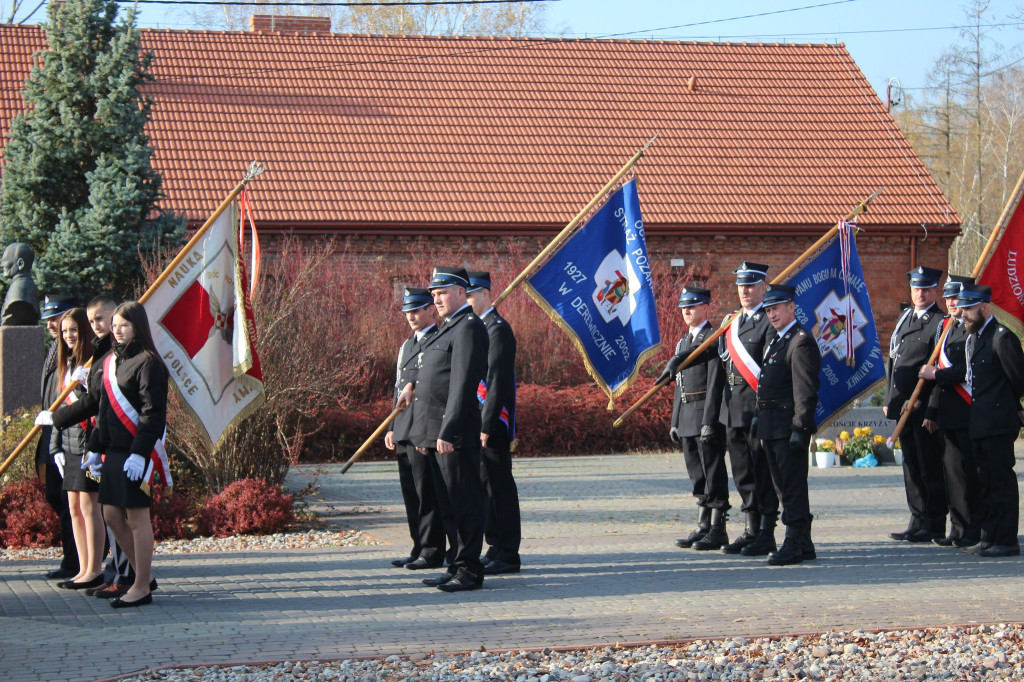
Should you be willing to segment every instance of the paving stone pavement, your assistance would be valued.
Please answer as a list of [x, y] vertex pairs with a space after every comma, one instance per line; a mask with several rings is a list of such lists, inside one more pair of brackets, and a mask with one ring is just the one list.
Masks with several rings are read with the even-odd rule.
[[[524, 524], [523, 573], [488, 578], [482, 591], [451, 595], [420, 585], [423, 573], [389, 567], [388, 561], [407, 552], [409, 544], [394, 463], [360, 463], [344, 476], [338, 466], [320, 467], [319, 490], [310, 505], [336, 523], [365, 531], [387, 542], [381, 546], [260, 552], [158, 556], [154, 570], [161, 583], [151, 607], [115, 611], [104, 601], [61, 590], [41, 577], [52, 565], [36, 561], [0, 561], [0, 667], [6, 680], [98, 679], [160, 665], [399, 654], [423, 652], [614, 643], [683, 638], [979, 622], [1024, 621], [1024, 564], [1020, 558], [982, 560], [951, 549], [892, 542], [886, 533], [905, 527], [907, 515], [899, 467], [811, 469], [810, 488], [818, 561], [790, 567], [767, 567], [762, 559], [676, 549], [672, 541], [693, 526], [693, 503], [681, 456], [660, 454], [516, 460]], [[313, 466], [291, 472], [291, 487], [304, 487]], [[736, 512], [729, 533], [741, 531]]]

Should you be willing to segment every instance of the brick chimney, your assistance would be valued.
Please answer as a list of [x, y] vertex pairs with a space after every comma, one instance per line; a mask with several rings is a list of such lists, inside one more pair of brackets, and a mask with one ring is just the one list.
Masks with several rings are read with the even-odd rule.
[[251, 15], [248, 28], [252, 32], [276, 32], [284, 34], [294, 34], [305, 35], [331, 32], [331, 17], [304, 16]]

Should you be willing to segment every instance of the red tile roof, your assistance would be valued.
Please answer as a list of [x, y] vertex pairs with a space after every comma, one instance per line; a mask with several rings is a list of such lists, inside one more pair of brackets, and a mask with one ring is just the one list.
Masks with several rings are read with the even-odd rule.
[[[862, 221], [867, 224], [899, 226], [960, 225], [957, 216], [842, 45], [747, 44], [539, 39], [414, 37], [142, 30], [144, 47], [155, 52], [154, 83], [146, 88], [156, 101], [149, 131], [155, 149], [154, 166], [164, 175], [168, 207], [201, 221], [240, 178], [251, 159], [264, 161], [269, 171], [254, 185], [260, 221], [335, 227], [458, 223], [487, 227], [564, 225], [625, 161], [655, 133], [660, 137], [640, 163], [641, 195], [647, 226], [709, 228], [743, 225], [816, 226], [830, 224], [878, 186], [886, 190]], [[44, 34], [35, 27], [0, 26], [0, 131], [23, 105], [18, 93], [28, 72], [31, 52], [44, 46]]]

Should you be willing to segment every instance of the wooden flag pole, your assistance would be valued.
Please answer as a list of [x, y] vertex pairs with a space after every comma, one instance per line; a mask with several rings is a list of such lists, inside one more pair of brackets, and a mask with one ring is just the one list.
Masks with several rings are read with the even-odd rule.
[[[655, 135], [626, 162], [626, 163], [567, 225], [552, 240], [508, 286], [505, 290], [492, 301], [492, 305], [496, 307], [524, 281], [528, 278], [537, 267], [566, 239], [593, 208], [609, 191], [638, 161], [658, 137]], [[396, 409], [373, 433], [347, 462], [342, 469], [342, 473], [346, 472], [351, 466], [396, 417], [400, 410]]]
[[342, 468], [341, 473], [346, 473], [349, 469], [365, 452], [370, 446], [386, 429], [396, 418], [403, 408], [395, 408], [384, 421], [364, 442], [360, 447], [349, 459]]
[[[1024, 174], [1023, 172], [1014, 189], [977, 260], [971, 276], [976, 279], [980, 274], [997, 241], [1000, 234], [1013, 214], [1024, 193]], [[913, 406], [919, 398], [925, 383], [925, 379], [919, 379], [915, 388], [907, 402], [907, 409], [902, 412], [893, 432], [885, 442], [890, 449], [903, 431]], [[950, 323], [943, 331], [928, 359], [927, 365], [934, 365], [952, 327]]]
[[611, 189], [639, 160], [657, 138], [656, 134], [629, 159], [626, 163], [566, 226], [531, 262], [508, 286], [501, 294], [492, 301], [492, 305], [496, 306], [526, 279], [530, 276], [533, 272], [572, 232], [589, 213], [604, 197]]
[[[181, 250], [143, 295], [139, 297], [138, 302], [144, 304], [157, 288], [173, 271], [186, 256], [190, 250], [249, 182], [264, 172], [264, 165], [254, 161], [249, 167], [244, 178], [232, 191], [212, 215]], [[4, 473], [42, 430], [42, 426], [34, 425], [27, 435], [21, 440], [15, 449], [0, 466], [0, 476]], [[76, 381], [69, 384], [50, 407], [49, 411], [56, 411], [64, 402], [73, 390], [81, 384]], [[92, 358], [84, 365], [88, 370], [92, 364]]]
[[[838, 233], [842, 222], [852, 220], [867, 210], [870, 203], [882, 193], [881, 187], [863, 200], [842, 219], [796, 259], [770, 283], [775, 284], [783, 282], [812, 257]], [[698, 357], [726, 331], [741, 311], [737, 311], [727, 318], [724, 324], [688, 355], [686, 359], [679, 365], [677, 372], [687, 367], [691, 362], [692, 358]], [[662, 383], [657, 383], [612, 423], [614, 428], [620, 427], [624, 421], [652, 397], [661, 388], [671, 383], [670, 379]]]

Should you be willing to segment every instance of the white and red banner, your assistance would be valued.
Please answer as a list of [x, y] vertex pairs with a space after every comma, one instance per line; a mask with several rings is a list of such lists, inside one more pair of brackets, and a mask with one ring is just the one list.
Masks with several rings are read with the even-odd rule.
[[977, 279], [978, 284], [992, 287], [992, 304], [1000, 321], [1012, 328], [1019, 334], [1024, 330], [1024, 271], [1024, 207], [1021, 202], [1021, 182], [1004, 209], [1004, 215], [1008, 216], [1005, 226], [991, 256]]
[[191, 247], [171, 273], [151, 294], [145, 304], [155, 344], [180, 395], [202, 428], [212, 448], [231, 426], [261, 405], [265, 398], [262, 373], [256, 349], [255, 324], [250, 304], [245, 268], [239, 257], [238, 205], [232, 203]]

